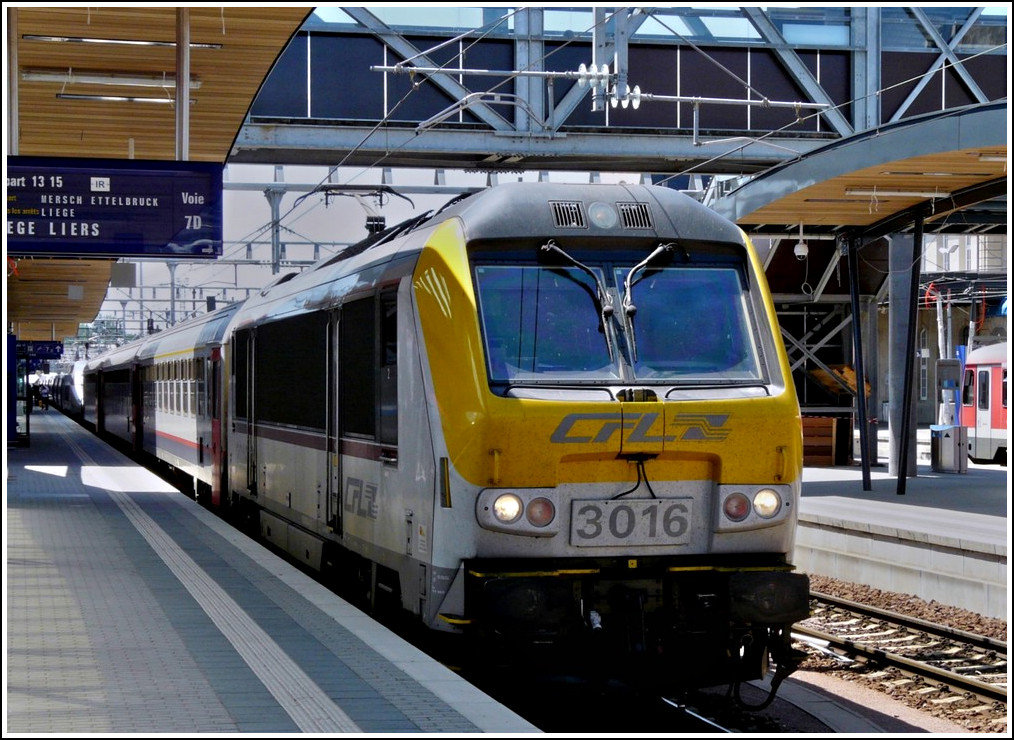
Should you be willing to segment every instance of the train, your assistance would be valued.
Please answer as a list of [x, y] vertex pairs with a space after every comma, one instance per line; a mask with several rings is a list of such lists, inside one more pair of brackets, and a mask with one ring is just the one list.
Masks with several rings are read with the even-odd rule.
[[66, 415], [78, 421], [83, 421], [83, 374], [86, 360], [76, 360], [65, 368], [52, 373], [48, 376], [49, 394], [48, 405], [60, 410]]
[[1007, 464], [1007, 439], [1008, 435], [1007, 392], [1008, 345], [1006, 341], [984, 345], [970, 351], [965, 358], [961, 392], [960, 425], [966, 428], [968, 453], [969, 460], [984, 464]]
[[617, 667], [643, 684], [673, 694], [719, 685], [735, 687], [775, 670], [775, 685], [797, 668], [804, 654], [792, 647], [791, 626], [809, 615], [809, 579], [792, 564], [801, 486], [803, 445], [800, 410], [763, 267], [746, 233], [686, 194], [655, 184], [514, 183], [492, 185], [392, 226], [300, 272], [285, 273], [250, 297], [124, 345], [89, 361], [84, 369], [84, 422], [97, 432], [174, 471], [180, 489], [289, 556], [370, 614], [399, 613], [428, 634], [454, 636], [484, 661], [551, 653]]

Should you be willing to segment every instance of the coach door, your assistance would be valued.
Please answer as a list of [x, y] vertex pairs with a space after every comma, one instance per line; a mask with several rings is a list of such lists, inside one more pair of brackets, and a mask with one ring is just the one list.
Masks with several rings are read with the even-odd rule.
[[142, 401], [143, 393], [143, 370], [138, 364], [133, 364], [128, 375], [130, 386], [130, 404], [127, 424], [131, 434], [133, 453], [138, 454], [142, 451], [144, 427], [143, 420], [143, 405]]
[[221, 503], [224, 477], [223, 461], [224, 449], [222, 410], [222, 368], [221, 347], [216, 347], [212, 349], [209, 361], [206, 366], [208, 395], [207, 406], [211, 424], [211, 432], [210, 447], [212, 472], [211, 497], [212, 505], [216, 506]]
[[326, 512], [326, 523], [329, 530], [337, 536], [342, 535], [341, 496], [341, 461], [339, 431], [340, 422], [337, 398], [338, 375], [337, 373], [340, 313], [336, 311], [330, 314], [327, 332], [327, 348], [326, 401], [327, 407], [326, 424], [327, 473]]
[[988, 367], [981, 367], [976, 369], [976, 400], [975, 423], [975, 446], [974, 455], [978, 458], [992, 458], [991, 438], [992, 434], [991, 425], [991, 381], [990, 377], [992, 369]]
[[241, 443], [234, 439], [230, 443], [239, 445], [233, 448], [236, 455], [244, 455], [245, 460], [235, 460], [231, 462], [235, 477], [239, 479], [240, 471], [245, 468], [246, 490], [256, 496], [257, 485], [256, 435], [254, 425], [254, 347], [255, 337], [254, 330], [236, 331], [232, 361], [233, 369], [234, 412], [235, 416], [233, 431], [245, 440]]

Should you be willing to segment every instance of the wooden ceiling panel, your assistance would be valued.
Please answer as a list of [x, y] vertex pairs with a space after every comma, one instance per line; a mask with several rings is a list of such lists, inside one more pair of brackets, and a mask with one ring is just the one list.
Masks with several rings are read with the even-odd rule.
[[[144, 5], [96, 7], [7, 7], [9, 36], [16, 37], [16, 68], [9, 89], [18, 91], [15, 106], [18, 137], [11, 152], [23, 156], [217, 162], [224, 164], [258, 89], [277, 58], [314, 8], [294, 5], [282, 6], [188, 7], [191, 78], [201, 84], [190, 92], [189, 156], [178, 155], [175, 104], [74, 100], [56, 97], [62, 94], [176, 98], [174, 88], [96, 84], [69, 80], [84, 74], [175, 77], [178, 7]], [[9, 261], [6, 294], [8, 323], [22, 339], [47, 340], [77, 335], [78, 324], [94, 321], [108, 289], [112, 260], [21, 259], [14, 269]], [[33, 40], [33, 36], [160, 42], [168, 46]], [[63, 79], [40, 81], [22, 79], [24, 70], [45, 70]], [[202, 43], [216, 48], [194, 47]]]
[[[188, 8], [191, 45], [206, 44], [217, 48], [191, 48], [190, 77], [201, 85], [190, 93], [189, 157], [177, 155], [174, 104], [58, 99], [59, 93], [176, 98], [172, 88], [93, 84], [81, 82], [18, 80], [18, 154], [28, 156], [64, 156], [128, 158], [168, 160], [183, 159], [224, 163], [256, 92], [279, 54], [311, 10], [305, 7], [194, 7]], [[16, 20], [18, 68], [66, 73], [68, 78], [88, 73], [175, 77], [177, 7], [86, 8], [18, 8]], [[82, 38], [169, 43], [174, 46], [127, 46], [120, 44], [31, 40], [33, 36]]]
[[[793, 225], [801, 222], [808, 226], [854, 227], [874, 224], [893, 214], [933, 199], [936, 210], [926, 220], [931, 221], [952, 211], [946, 199], [936, 200], [929, 193], [955, 193], [982, 183], [1006, 178], [1006, 147], [998, 147], [987, 152], [979, 149], [937, 153], [884, 163], [836, 176], [804, 187], [750, 213], [750, 223]], [[856, 189], [870, 192], [861, 196], [850, 192]], [[981, 161], [981, 155], [990, 156], [997, 161]], [[915, 193], [911, 195], [897, 194], [902, 192]]]
[[[62, 340], [70, 336], [77, 336], [79, 323], [91, 321], [98, 312], [108, 289], [113, 260], [57, 259], [8, 259], [6, 288], [7, 322], [19, 339], [32, 340]], [[91, 316], [85, 321], [78, 321], [79, 316]]]

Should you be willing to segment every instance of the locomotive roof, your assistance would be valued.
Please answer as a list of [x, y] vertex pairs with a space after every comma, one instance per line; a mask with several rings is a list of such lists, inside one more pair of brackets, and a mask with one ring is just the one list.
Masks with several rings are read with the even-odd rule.
[[[467, 240], [538, 237], [563, 234], [577, 236], [642, 236], [718, 242], [744, 243], [739, 227], [687, 195], [667, 187], [635, 184], [585, 184], [533, 182], [501, 184], [476, 193], [446, 209], [440, 217], [461, 216]], [[648, 208], [649, 224], [626, 225], [622, 219], [615, 229], [598, 229], [589, 219], [574, 223], [561, 223], [559, 217], [560, 207], [576, 204], [583, 215], [594, 202], [613, 204], [642, 204]]]

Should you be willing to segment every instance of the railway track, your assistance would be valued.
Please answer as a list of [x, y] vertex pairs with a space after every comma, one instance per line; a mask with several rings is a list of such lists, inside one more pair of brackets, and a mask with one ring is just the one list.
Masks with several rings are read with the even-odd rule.
[[793, 634], [798, 643], [812, 651], [847, 664], [859, 664], [891, 688], [891, 693], [914, 692], [920, 700], [929, 703], [950, 704], [962, 712], [986, 714], [996, 712], [1006, 717], [1008, 689], [1007, 643], [814, 592], [811, 596], [811, 616], [794, 627]]

